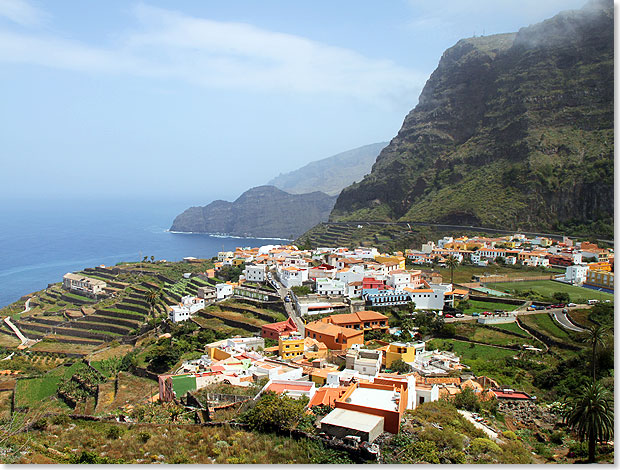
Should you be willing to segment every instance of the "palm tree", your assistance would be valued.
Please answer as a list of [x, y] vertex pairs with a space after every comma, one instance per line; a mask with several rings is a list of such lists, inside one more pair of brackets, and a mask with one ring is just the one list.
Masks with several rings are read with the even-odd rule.
[[459, 262], [457, 258], [453, 255], [450, 255], [446, 260], [446, 266], [450, 268], [451, 280], [451, 285], [453, 282], [453, 275], [454, 269], [455, 269], [459, 266]]
[[146, 301], [149, 306], [149, 317], [152, 315], [156, 307], [164, 302], [164, 295], [162, 289], [151, 289], [146, 292], [145, 298]]
[[601, 442], [610, 440], [613, 435], [614, 424], [613, 413], [613, 397], [609, 391], [599, 383], [594, 383], [586, 385], [582, 394], [569, 405], [564, 417], [566, 424], [574, 430], [578, 435], [579, 439], [583, 442], [584, 439], [588, 441], [588, 461], [591, 463], [595, 462], [596, 441]]
[[597, 381], [596, 380], [596, 359], [597, 349], [605, 346], [608, 330], [607, 326], [595, 325], [595, 326], [586, 330], [585, 335], [583, 341], [591, 345], [592, 349], [592, 374], [593, 382]]

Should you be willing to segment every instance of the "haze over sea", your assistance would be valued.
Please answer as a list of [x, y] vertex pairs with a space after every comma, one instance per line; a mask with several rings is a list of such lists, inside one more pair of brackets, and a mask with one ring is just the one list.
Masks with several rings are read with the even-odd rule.
[[22, 296], [44, 288], [50, 283], [60, 282], [65, 273], [103, 264], [110, 266], [122, 261], [137, 261], [145, 256], [177, 261], [187, 256], [202, 258], [215, 256], [222, 248], [229, 250], [240, 247], [283, 243], [267, 239], [247, 239], [219, 237], [202, 234], [181, 234], [168, 232], [174, 217], [192, 204], [187, 202], [93, 201], [76, 198], [59, 201], [7, 201], [0, 206], [0, 219], [3, 228], [0, 232], [0, 308], [16, 301]]

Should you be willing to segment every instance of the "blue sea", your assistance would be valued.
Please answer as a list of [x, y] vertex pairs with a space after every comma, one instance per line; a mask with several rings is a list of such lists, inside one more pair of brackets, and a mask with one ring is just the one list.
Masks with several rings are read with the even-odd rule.
[[203, 234], [184, 234], [168, 232], [174, 217], [190, 206], [192, 202], [148, 201], [94, 201], [77, 197], [73, 199], [50, 201], [5, 201], [0, 204], [0, 308], [18, 300], [21, 296], [44, 288], [50, 283], [60, 282], [65, 273], [103, 264], [110, 266], [122, 261], [139, 261], [145, 256], [177, 261], [187, 256], [206, 258], [215, 256], [218, 251], [280, 243], [285, 241], [214, 236]]

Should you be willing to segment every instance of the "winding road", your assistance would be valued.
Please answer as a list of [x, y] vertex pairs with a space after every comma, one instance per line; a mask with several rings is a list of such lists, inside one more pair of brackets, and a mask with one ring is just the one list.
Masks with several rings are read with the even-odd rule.
[[562, 312], [554, 312], [553, 314], [556, 321], [562, 325], [565, 329], [576, 332], [583, 332], [587, 330], [579, 327], [572, 323], [568, 317], [568, 315]]

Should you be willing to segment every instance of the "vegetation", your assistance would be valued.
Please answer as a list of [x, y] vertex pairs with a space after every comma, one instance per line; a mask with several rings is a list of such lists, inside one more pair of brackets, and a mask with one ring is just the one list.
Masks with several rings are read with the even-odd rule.
[[278, 430], [288, 430], [293, 429], [304, 416], [305, 408], [308, 403], [308, 399], [304, 397], [299, 399], [292, 398], [284, 395], [278, 395], [272, 392], [266, 392], [260, 398], [253, 408], [247, 411], [241, 419], [250, 425], [251, 429], [262, 432], [272, 432]]
[[508, 283], [491, 283], [485, 284], [486, 287], [508, 293], [520, 298], [526, 298], [535, 297], [530, 300], [551, 301], [556, 301], [558, 295], [565, 294], [562, 298], [567, 299], [567, 294], [569, 301], [581, 304], [586, 302], [590, 299], [609, 300], [613, 301], [614, 296], [605, 292], [595, 291], [582, 287], [565, 284], [550, 280], [538, 280], [536, 281], [523, 281]]
[[577, 434], [581, 441], [586, 440], [588, 443], [588, 462], [595, 463], [595, 457], [596, 443], [610, 440], [613, 436], [614, 425], [613, 412], [613, 397], [605, 387], [599, 383], [594, 383], [585, 386], [583, 393], [571, 402], [565, 416], [566, 422]]

